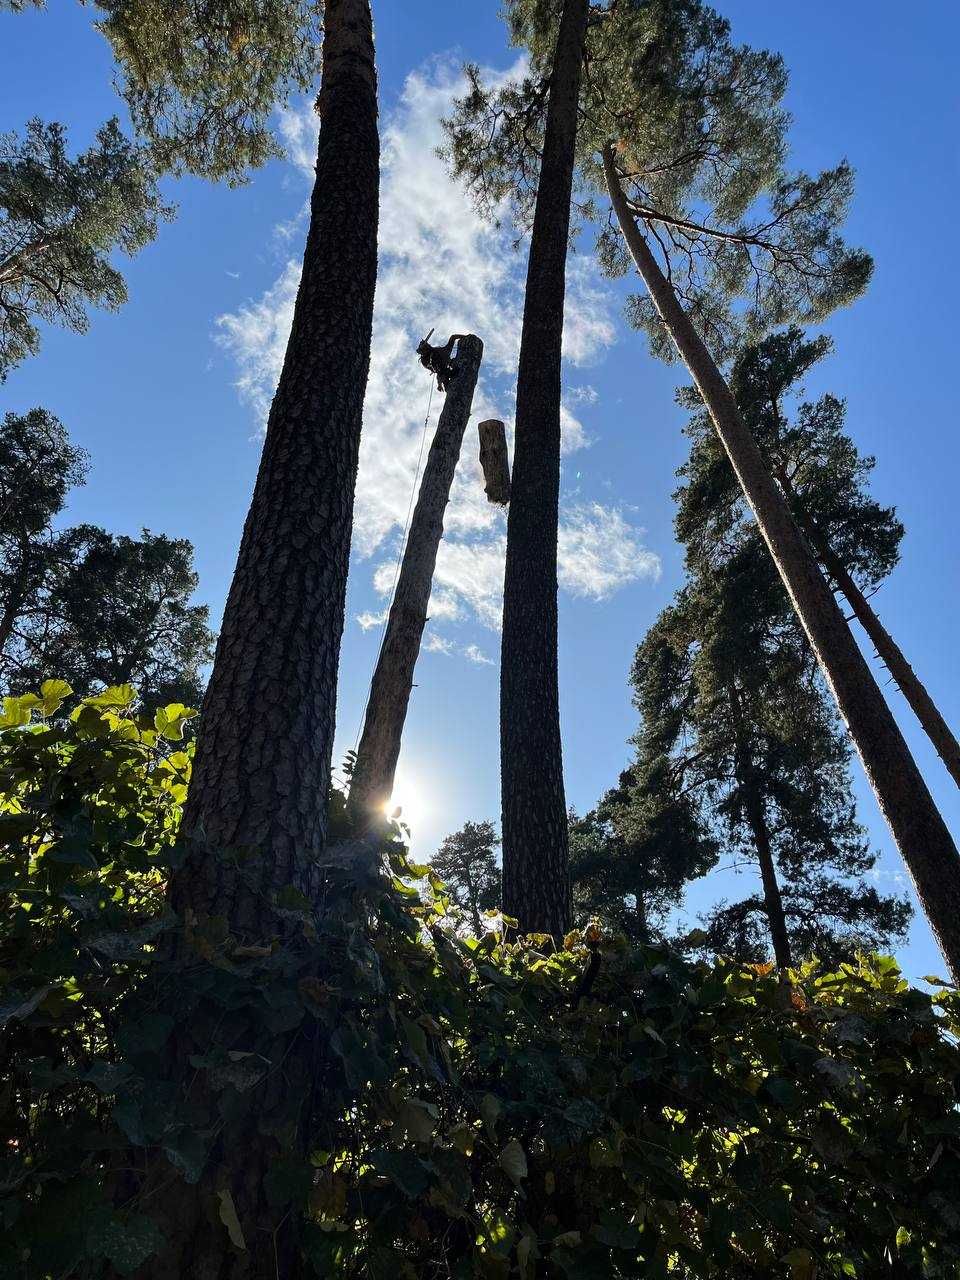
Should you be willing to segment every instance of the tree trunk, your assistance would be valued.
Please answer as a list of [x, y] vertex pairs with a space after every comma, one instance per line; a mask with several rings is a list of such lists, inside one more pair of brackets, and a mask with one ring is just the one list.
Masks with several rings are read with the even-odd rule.
[[[182, 918], [222, 917], [234, 938], [250, 942], [278, 932], [270, 897], [283, 886], [312, 893], [315, 861], [324, 844], [337, 679], [362, 408], [368, 370], [376, 267], [379, 177], [376, 76], [369, 0], [326, 0], [317, 169], [302, 276], [282, 372], [270, 413], [260, 468], [230, 591], [204, 707], [183, 831], [192, 838], [190, 856], [171, 880], [171, 902]], [[258, 1120], [304, 1094], [303, 1081], [316, 1077], [316, 1049], [299, 1030], [279, 1037], [262, 1052], [275, 1064], [243, 1122], [232, 1123], [218, 1138], [194, 1187], [158, 1158], [145, 1208], [160, 1219], [167, 1246], [143, 1271], [153, 1280], [267, 1280], [278, 1275], [294, 1280], [299, 1273], [299, 1213], [269, 1204], [263, 1176], [284, 1152], [303, 1152], [310, 1121], [308, 1100], [299, 1101], [291, 1147]], [[192, 1043], [191, 1026], [180, 1024], [171, 1050], [173, 1077], [189, 1080], [188, 1055], [208, 1048]], [[232, 1196], [246, 1243], [245, 1251], [234, 1247], [218, 1213], [216, 1193], [226, 1188]], [[191, 1103], [204, 1100], [199, 1085], [191, 1091]], [[227, 853], [244, 850], [242, 865]]]
[[563, 936], [570, 923], [567, 819], [562, 772], [557, 655], [557, 552], [560, 456], [561, 355], [567, 249], [583, 46], [589, 5], [587, 0], [565, 0], [555, 55], [527, 274], [517, 390], [515, 447], [506, 553], [501, 672], [501, 753], [504, 911], [518, 920], [520, 929]]
[[743, 800], [745, 816], [753, 838], [762, 885], [765, 912], [777, 967], [782, 970], [792, 966], [792, 956], [781, 894], [772, 852], [763, 795], [751, 751], [746, 738], [743, 707], [739, 691], [734, 684], [729, 689], [734, 726], [736, 773]]
[[[956, 784], [960, 787], [960, 744], [906, 657], [885, 627], [838, 555], [834, 552], [816, 521], [804, 511], [801, 503], [796, 498], [794, 508], [798, 522], [825, 570], [833, 579], [894, 679]], [[794, 497], [788, 485], [788, 495]]]
[[443, 520], [470, 412], [484, 346], [479, 338], [470, 334], [460, 339], [453, 375], [428, 457], [411, 525], [395, 595], [372, 682], [364, 726], [350, 784], [349, 807], [353, 818], [362, 824], [381, 816], [392, 791], [404, 724], [425, 622], [438, 550], [443, 531]]
[[605, 173], [613, 207], [637, 267], [664, 322], [697, 385], [819, 663], [847, 725], [881, 809], [913, 879], [920, 902], [955, 980], [960, 980], [960, 854], [928, 790], [903, 737], [825, 579], [763, 459], [726, 382], [678, 300], [631, 215], [609, 145], [604, 150]]

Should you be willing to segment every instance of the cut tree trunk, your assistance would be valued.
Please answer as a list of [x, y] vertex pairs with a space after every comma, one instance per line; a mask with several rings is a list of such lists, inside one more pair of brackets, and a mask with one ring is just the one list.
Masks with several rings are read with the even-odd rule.
[[508, 505], [510, 498], [510, 474], [504, 422], [497, 420], [487, 420], [479, 423], [480, 461], [484, 476], [486, 496], [490, 502], [499, 505]]
[[401, 566], [398, 583], [371, 686], [365, 721], [350, 784], [349, 807], [353, 819], [362, 825], [381, 818], [392, 791], [406, 714], [425, 623], [445, 512], [470, 413], [484, 346], [478, 336], [461, 337], [445, 402], [427, 460]]
[[[327, 0], [319, 110], [321, 125], [309, 230], [292, 326], [201, 718], [193, 780], [182, 825], [191, 851], [172, 879], [170, 899], [180, 916], [202, 928], [206, 918], [220, 917], [236, 940], [247, 943], [275, 936], [280, 925], [270, 899], [285, 886], [313, 895], [316, 859], [324, 843], [340, 649], [362, 408], [368, 370], [377, 255], [379, 164], [376, 76], [369, 0]], [[273, 1065], [244, 1120], [224, 1128], [213, 1115], [217, 1136], [197, 1185], [189, 1185], [164, 1159], [155, 1159], [143, 1204], [161, 1222], [164, 1249], [141, 1272], [152, 1280], [241, 1280], [294, 1279], [300, 1274], [299, 1213], [270, 1203], [263, 1176], [283, 1156], [304, 1152], [310, 1121], [309, 1083], [318, 1071], [318, 1047], [300, 1030], [279, 1035], [263, 1052]], [[179, 1024], [169, 1050], [172, 1078], [185, 1089], [193, 1073], [188, 1058], [209, 1048], [189, 1021]], [[247, 1247], [235, 1248], [218, 1212], [218, 1194], [229, 1190]], [[290, 1131], [280, 1135], [259, 1120], [285, 1110], [291, 1117]], [[208, 1102], [199, 1083], [189, 1091], [192, 1105]]]
[[[960, 787], [960, 744], [928, 692], [897, 643], [886, 629], [839, 556], [831, 547], [819, 525], [803, 509], [798, 500], [793, 504], [798, 522], [825, 570], [835, 582], [910, 706], [956, 784]], [[793, 496], [788, 488], [788, 496]]]
[[501, 665], [501, 754], [504, 911], [518, 920], [520, 930], [563, 936], [570, 920], [567, 821], [563, 781], [559, 710], [557, 638], [557, 555], [560, 458], [561, 355], [567, 252], [582, 58], [589, 0], [565, 0], [555, 53], [527, 274], [517, 389], [515, 448], [507, 535]]
[[643, 235], [633, 219], [616, 170], [612, 147], [604, 149], [604, 166], [611, 201], [633, 259], [657, 309], [697, 385], [817, 659], [847, 725], [881, 809], [911, 875], [922, 906], [955, 980], [960, 980], [960, 855], [844, 616], [740, 412], [727, 383], [659, 267]]

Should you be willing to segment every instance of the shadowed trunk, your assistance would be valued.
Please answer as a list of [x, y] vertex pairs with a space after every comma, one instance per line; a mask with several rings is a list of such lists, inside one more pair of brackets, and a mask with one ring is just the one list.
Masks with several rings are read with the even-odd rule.
[[815, 559], [770, 472], [724, 378], [664, 276], [630, 212], [616, 170], [610, 145], [604, 151], [605, 172], [611, 201], [632, 256], [659, 313], [697, 385], [817, 659], [847, 725], [881, 809], [913, 879], [921, 903], [955, 980], [960, 980], [960, 855], [874, 678]]
[[478, 337], [470, 335], [460, 338], [453, 375], [425, 467], [384, 639], [373, 677], [365, 721], [350, 785], [349, 808], [355, 819], [362, 823], [383, 817], [383, 808], [391, 796], [415, 667], [421, 643], [446, 508], [471, 408], [484, 346]]
[[[376, 77], [369, 0], [327, 0], [316, 178], [302, 276], [282, 372], [269, 416], [261, 463], [226, 608], [200, 726], [194, 775], [182, 827], [192, 839], [190, 857], [172, 879], [171, 900], [178, 913], [201, 928], [206, 917], [222, 917], [235, 940], [249, 942], [276, 935], [279, 923], [270, 900], [284, 886], [312, 893], [315, 861], [324, 844], [336, 694], [362, 407], [368, 370], [376, 267], [379, 177]], [[264, 1280], [278, 1276], [294, 1280], [299, 1273], [299, 1213], [270, 1202], [263, 1176], [281, 1157], [304, 1151], [318, 1047], [300, 1030], [282, 1034], [262, 1050], [275, 1067], [252, 1093], [252, 1107], [217, 1138], [194, 1187], [158, 1158], [145, 1205], [161, 1222], [166, 1246], [142, 1271], [152, 1280]], [[199, 1030], [180, 1024], [171, 1049], [173, 1076], [187, 1078], [189, 1054], [206, 1052]], [[235, 1248], [221, 1218], [216, 1195], [226, 1188], [231, 1195], [247, 1247]], [[260, 1120], [284, 1112], [290, 1121], [283, 1133]], [[212, 1103], [198, 1084], [189, 1092], [192, 1105], [209, 1107]], [[242, 863], [227, 854], [236, 849], [247, 851]], [[211, 1133], [222, 1128], [213, 1109]]]
[[[821, 529], [797, 501], [794, 507], [798, 521], [825, 570], [835, 582], [910, 706], [956, 784], [960, 787], [960, 744], [928, 692], [902, 651], [885, 627], [838, 555], [833, 551]], [[788, 496], [794, 496], [787, 485]]]
[[777, 968], [784, 969], [792, 967], [792, 956], [781, 894], [772, 851], [763, 795], [745, 732], [743, 707], [738, 688], [731, 686], [729, 690], [734, 725], [736, 772], [743, 799], [744, 811], [752, 836], [762, 883], [764, 908]]
[[543, 152], [528, 264], [517, 390], [515, 446], [506, 555], [501, 670], [501, 756], [503, 857], [503, 909], [518, 920], [520, 929], [562, 936], [570, 925], [567, 818], [562, 771], [557, 658], [557, 552], [560, 457], [561, 354], [567, 253], [582, 55], [589, 0], [565, 0], [551, 79]]

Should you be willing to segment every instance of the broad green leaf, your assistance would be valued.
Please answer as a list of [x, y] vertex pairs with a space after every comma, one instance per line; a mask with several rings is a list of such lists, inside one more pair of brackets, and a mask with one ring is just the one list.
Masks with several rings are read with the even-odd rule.
[[183, 736], [183, 727], [186, 721], [198, 715], [197, 711], [189, 708], [181, 703], [173, 703], [157, 710], [154, 717], [154, 725], [159, 735], [171, 740], [181, 740]]
[[99, 694], [84, 699], [84, 703], [89, 706], [103, 708], [119, 707], [124, 708], [131, 706], [137, 699], [137, 690], [129, 683], [108, 688]]
[[149, 1258], [159, 1251], [163, 1244], [163, 1237], [157, 1224], [151, 1219], [141, 1214], [136, 1214], [128, 1217], [114, 1217], [101, 1224], [91, 1227], [87, 1236], [87, 1253], [90, 1258], [106, 1258], [121, 1275], [131, 1275]]
[[235, 1248], [241, 1251], [246, 1251], [246, 1244], [234, 1201], [231, 1192], [227, 1189], [217, 1191], [220, 1220], [226, 1228], [230, 1239]]
[[500, 1166], [511, 1180], [518, 1186], [528, 1175], [528, 1168], [526, 1155], [522, 1146], [517, 1140], [513, 1138], [502, 1150], [499, 1157]]

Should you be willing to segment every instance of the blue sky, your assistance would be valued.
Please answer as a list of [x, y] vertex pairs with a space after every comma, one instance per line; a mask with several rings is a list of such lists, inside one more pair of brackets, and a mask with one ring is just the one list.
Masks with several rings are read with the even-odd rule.
[[[898, 507], [907, 529], [902, 562], [876, 604], [952, 724], [960, 724], [955, 638], [960, 622], [955, 514], [960, 456], [954, 390], [956, 351], [952, 311], [960, 280], [952, 236], [958, 190], [957, 7], [948, 0], [906, 6], [887, 0], [808, 0], [802, 5], [723, 0], [737, 38], [782, 51], [789, 67], [795, 161], [814, 170], [847, 155], [859, 173], [848, 236], [874, 253], [877, 273], [867, 297], [826, 325], [838, 350], [808, 381], [808, 390], [847, 396], [850, 428], [863, 451], [876, 454], [875, 493]], [[302, 242], [312, 123], [306, 104], [296, 104], [277, 124], [290, 145], [290, 161], [273, 163], [236, 191], [191, 180], [167, 184], [180, 216], [126, 270], [132, 300], [119, 314], [95, 314], [87, 337], [46, 331], [40, 356], [13, 373], [0, 391], [0, 411], [46, 405], [93, 456], [90, 479], [71, 499], [68, 517], [131, 533], [143, 526], [193, 540], [203, 598], [219, 618], [255, 473], [263, 415], [282, 348]], [[516, 62], [494, 3], [381, 2], [375, 5], [385, 159], [376, 345], [366, 424], [339, 702], [339, 755], [354, 742], [379, 634], [369, 621], [381, 611], [411, 486], [430, 383], [411, 350], [426, 329], [471, 328], [488, 344], [477, 416], [509, 416], [523, 264], [504, 236], [479, 225], [432, 155], [436, 123], [465, 57], [503, 74]], [[561, 686], [567, 797], [581, 811], [591, 806], [628, 760], [626, 740], [636, 726], [625, 679], [634, 646], [680, 582], [681, 557], [672, 535], [674, 472], [683, 460], [682, 415], [672, 402], [680, 371], [656, 364], [621, 319], [623, 290], [598, 279], [586, 243], [572, 266], [567, 344], [561, 616]], [[398, 787], [421, 855], [464, 820], [498, 816], [496, 596], [504, 525], [479, 492], [474, 446], [468, 437], [443, 550], [436, 599], [410, 712]], [[91, 9], [55, 0], [45, 12], [0, 16], [0, 129], [19, 129], [32, 114], [65, 122], [74, 148], [88, 145], [99, 123], [122, 108], [112, 90], [109, 51], [90, 26]], [[892, 704], [949, 824], [960, 834], [960, 797], [898, 695]], [[882, 884], [892, 888], [903, 874], [898, 856], [858, 771], [859, 811], [881, 853]], [[903, 960], [915, 976], [941, 967], [926, 925], [918, 919]], [[747, 891], [722, 875], [690, 892], [691, 915], [717, 894]]]

